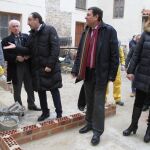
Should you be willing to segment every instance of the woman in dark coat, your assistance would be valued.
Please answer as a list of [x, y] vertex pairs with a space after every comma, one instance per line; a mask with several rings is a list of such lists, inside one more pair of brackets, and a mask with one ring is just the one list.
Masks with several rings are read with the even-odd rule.
[[[133, 80], [134, 78], [134, 85], [136, 89], [135, 103], [134, 104], [132, 116], [132, 120], [130, 125], [129, 128], [122, 132], [124, 136], [129, 136], [133, 131], [133, 134], [135, 134], [137, 130], [138, 126], [138, 121], [140, 117], [142, 110], [142, 106], [143, 108], [144, 101], [149, 93], [150, 93], [150, 15], [145, 25], [143, 34], [141, 36], [140, 41], [139, 41], [135, 50], [132, 58], [130, 62], [129, 66], [127, 70], [127, 77], [129, 80]], [[147, 130], [145, 135], [144, 138], [144, 142], [150, 142], [150, 112], [149, 110], [148, 125]], [[150, 100], [150, 99], [148, 99], [146, 100]]]

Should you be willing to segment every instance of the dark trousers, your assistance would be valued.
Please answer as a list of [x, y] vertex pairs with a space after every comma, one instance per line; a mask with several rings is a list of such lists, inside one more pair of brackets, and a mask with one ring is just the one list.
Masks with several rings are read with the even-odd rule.
[[14, 98], [15, 102], [17, 101], [22, 105], [21, 95], [22, 83], [24, 83], [24, 86], [27, 94], [27, 98], [28, 106], [33, 106], [34, 104], [35, 99], [34, 97], [34, 93], [32, 85], [32, 80], [30, 71], [29, 66], [30, 65], [25, 62], [22, 63], [18, 63], [17, 66], [17, 84], [13, 84], [14, 94]]
[[133, 82], [135, 81], [131, 81], [131, 87], [132, 93], [135, 93], [136, 91], [136, 87], [135, 89]]
[[86, 99], [87, 109], [86, 114], [86, 118], [87, 124], [92, 125], [93, 131], [97, 131], [100, 135], [104, 132], [104, 128], [105, 110], [105, 102], [106, 90], [107, 86], [103, 87], [103, 88], [96, 84], [95, 79], [95, 70], [93, 69], [88, 69], [87, 67], [86, 74], [86, 78], [84, 82], [85, 95]]
[[134, 106], [142, 109], [142, 108], [145, 103], [145, 101], [148, 101], [146, 103], [150, 103], [150, 99], [148, 98], [150, 94], [150, 93], [149, 93], [136, 89], [136, 94], [135, 99]]
[[[52, 89], [54, 90], [50, 90], [53, 100], [54, 106], [55, 106], [55, 110], [57, 114], [62, 114], [62, 108], [60, 94], [59, 89]], [[38, 91], [38, 93], [40, 101], [41, 108], [43, 113], [48, 113], [49, 111], [47, 103], [47, 98], [46, 91]]]

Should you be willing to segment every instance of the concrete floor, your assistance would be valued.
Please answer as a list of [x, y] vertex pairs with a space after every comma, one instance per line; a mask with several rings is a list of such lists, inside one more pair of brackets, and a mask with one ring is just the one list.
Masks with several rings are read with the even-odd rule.
[[[146, 120], [148, 115], [148, 111], [143, 113], [139, 123], [139, 128], [136, 135], [134, 135], [127, 137], [122, 136], [122, 131], [127, 128], [130, 122], [132, 110], [134, 99], [129, 97], [130, 91], [130, 83], [125, 77], [125, 72], [122, 75], [123, 84], [122, 82], [122, 98], [126, 105], [122, 107], [117, 105], [117, 114], [113, 117], [107, 118], [105, 122], [105, 131], [101, 138], [101, 141], [99, 145], [95, 147], [91, 146], [90, 141], [92, 136], [92, 132], [82, 135], [78, 133], [79, 128], [69, 130], [65, 132], [56, 134], [46, 138], [36, 141], [22, 145], [20, 146], [25, 150], [34, 150], [32, 149], [40, 150], [42, 149], [47, 150], [51, 149], [52, 150], [60, 150], [58, 149], [65, 150], [106, 150], [150, 150], [150, 143], [146, 144], [142, 141], [146, 130]], [[64, 87], [60, 90], [61, 92], [64, 115], [70, 114], [78, 112], [78, 110], [76, 106], [78, 95], [80, 89], [81, 83], [74, 85], [74, 80], [68, 75], [63, 75], [63, 81]], [[40, 112], [27, 111], [25, 117], [21, 121], [20, 126], [24, 126], [24, 125], [36, 123], [37, 118]], [[5, 92], [1, 89], [0, 92], [1, 96], [0, 101], [1, 106], [6, 105], [13, 103], [13, 98], [11, 93]], [[49, 106], [51, 110], [51, 115], [50, 119], [55, 117], [55, 113], [53, 105], [50, 94], [48, 92], [48, 98]], [[112, 95], [112, 83], [110, 86], [110, 94], [108, 98], [108, 102], [111, 103], [113, 102]], [[22, 95], [24, 104], [26, 107], [26, 95], [23, 89]], [[38, 97], [35, 93], [36, 99], [36, 103], [39, 107]]]

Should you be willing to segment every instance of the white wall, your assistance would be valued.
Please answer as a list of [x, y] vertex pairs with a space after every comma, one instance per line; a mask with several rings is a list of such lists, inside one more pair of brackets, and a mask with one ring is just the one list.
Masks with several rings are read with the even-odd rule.
[[44, 21], [45, 19], [45, 0], [0, 0], [0, 11], [3, 12], [14, 13], [21, 14], [22, 16], [21, 20], [22, 24], [22, 32], [23, 32], [27, 33], [30, 29], [27, 25], [27, 20], [28, 16], [30, 13], [35, 11], [40, 13], [42, 16]]
[[125, 0], [125, 5], [124, 18], [118, 19], [113, 19], [113, 0], [100, 0], [99, 3], [99, 7], [101, 7], [103, 9], [104, 13], [104, 19], [103, 17], [104, 22], [105, 22], [112, 25], [116, 29], [118, 33], [118, 37], [122, 42], [122, 44], [127, 44], [127, 46], [130, 39], [131, 39], [134, 34], [138, 34], [141, 33], [142, 25], [142, 12], [141, 14], [142, 9], [149, 9], [150, 4], [150, 0]]
[[[85, 22], [85, 18], [87, 11], [88, 10], [84, 10], [76, 9], [75, 4], [76, 6], [76, 0], [60, 0], [60, 7], [61, 11], [65, 11], [72, 12], [72, 20], [71, 33], [73, 44], [74, 46], [75, 40], [75, 28], [76, 22]], [[87, 0], [87, 5], [86, 7], [88, 8], [92, 6], [98, 6], [99, 4], [99, 0]]]

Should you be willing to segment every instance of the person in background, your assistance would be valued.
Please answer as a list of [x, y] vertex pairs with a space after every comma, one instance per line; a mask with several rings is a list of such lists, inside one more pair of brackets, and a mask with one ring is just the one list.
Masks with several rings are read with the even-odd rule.
[[[119, 52], [120, 64], [121, 64], [118, 69], [117, 75], [115, 81], [113, 83], [113, 96], [116, 104], [122, 106], [124, 106], [124, 103], [121, 98], [121, 71], [124, 71], [125, 69], [125, 61], [123, 49], [120, 45], [119, 43]], [[106, 101], [107, 99], [107, 98], [109, 91], [109, 83], [108, 85], [106, 97]]]
[[[138, 128], [138, 122], [142, 112], [142, 110], [145, 100], [150, 93], [150, 16], [149, 16], [147, 21], [144, 26], [144, 32], [143, 32], [139, 41], [135, 49], [129, 65], [127, 69], [127, 77], [129, 80], [133, 80], [134, 78], [134, 84], [136, 89], [135, 100], [133, 108], [132, 119], [130, 126], [125, 130], [123, 131], [123, 135], [125, 136], [129, 136], [131, 133], [136, 134], [136, 132]], [[149, 141], [150, 143], [150, 109], [148, 118], [147, 129], [144, 138], [144, 142], [148, 143]], [[148, 99], [146, 100], [150, 101], [150, 99]]]
[[1, 44], [0, 42], [0, 78], [1, 80], [5, 80], [4, 71], [4, 58], [2, 49]]
[[[125, 63], [125, 67], [127, 71], [127, 69], [129, 64], [132, 57], [137, 44], [139, 40], [141, 35], [134, 35], [132, 40], [130, 41], [129, 46], [129, 50]], [[134, 97], [135, 96], [135, 92], [136, 90], [133, 83], [135, 81], [131, 81], [131, 87], [132, 93], [131, 91], [130, 97]]]

